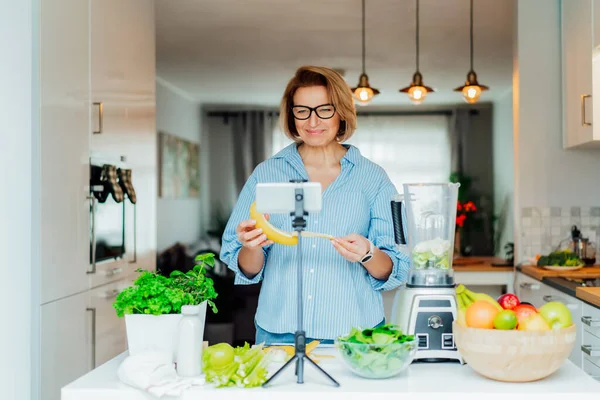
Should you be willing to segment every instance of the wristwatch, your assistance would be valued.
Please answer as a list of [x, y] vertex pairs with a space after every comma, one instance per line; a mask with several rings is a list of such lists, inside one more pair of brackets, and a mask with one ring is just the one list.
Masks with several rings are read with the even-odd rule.
[[367, 239], [369, 242], [370, 247], [368, 252], [363, 257], [360, 261], [361, 264], [363, 264], [367, 262], [372, 259], [374, 251], [374, 245], [371, 241]]

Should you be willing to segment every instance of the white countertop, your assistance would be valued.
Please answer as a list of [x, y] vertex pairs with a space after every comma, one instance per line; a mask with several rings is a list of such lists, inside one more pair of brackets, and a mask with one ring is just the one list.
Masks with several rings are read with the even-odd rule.
[[[391, 394], [398, 399], [468, 399], [487, 400], [498, 398], [505, 400], [510, 396], [521, 393], [526, 394], [528, 399], [565, 399], [565, 394], [577, 394], [577, 400], [590, 399], [598, 399], [600, 395], [600, 384], [568, 360], [557, 372], [545, 379], [536, 382], [522, 383], [504, 383], [491, 380], [479, 375], [468, 366], [453, 362], [445, 363], [414, 363], [404, 372], [393, 378], [381, 380], [364, 379], [355, 375], [336, 359], [321, 359], [319, 365], [340, 383], [340, 387], [335, 387], [309, 363], [305, 362], [304, 384], [297, 384], [293, 366], [289, 367], [273, 381], [269, 387], [248, 389], [234, 388], [215, 388], [208, 384], [190, 389], [179, 399], [183, 400], [220, 399], [274, 399], [283, 400], [294, 398], [311, 399], [325, 397], [329, 400], [338, 399], [357, 399], [364, 400], [368, 397], [384, 397], [389, 398]], [[150, 395], [121, 383], [117, 377], [117, 368], [128, 353], [123, 353], [63, 388], [61, 400], [143, 400], [156, 399]], [[335, 350], [331, 348], [317, 348], [314, 353], [335, 354]], [[283, 363], [271, 363], [272, 372], [278, 370]]]

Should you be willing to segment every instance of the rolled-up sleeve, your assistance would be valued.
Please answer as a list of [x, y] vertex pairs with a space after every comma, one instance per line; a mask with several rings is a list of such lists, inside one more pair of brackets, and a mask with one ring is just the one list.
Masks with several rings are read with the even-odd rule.
[[389, 256], [393, 264], [392, 271], [387, 280], [380, 280], [369, 275], [374, 290], [385, 291], [394, 289], [406, 282], [410, 265], [410, 260], [409, 256], [401, 251], [395, 243], [393, 221], [391, 211], [391, 201], [397, 192], [394, 186], [385, 173], [380, 188], [371, 206], [371, 222], [369, 232], [369, 239], [373, 242], [374, 246], [378, 248]]
[[270, 246], [266, 246], [262, 248], [264, 256], [264, 263], [259, 273], [252, 278], [248, 278], [240, 268], [238, 262], [239, 253], [242, 248], [242, 243], [237, 239], [236, 226], [242, 221], [250, 218], [249, 211], [250, 206], [255, 197], [256, 179], [253, 173], [247, 181], [241, 191], [236, 204], [234, 207], [223, 234], [220, 255], [220, 260], [228, 266], [235, 274], [234, 284], [245, 285], [254, 284], [258, 283], [262, 280]]

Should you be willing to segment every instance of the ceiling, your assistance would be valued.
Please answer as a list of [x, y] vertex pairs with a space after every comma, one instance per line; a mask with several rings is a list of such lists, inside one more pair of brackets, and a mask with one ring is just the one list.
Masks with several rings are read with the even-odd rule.
[[[361, 0], [156, 0], [157, 73], [159, 78], [178, 88], [200, 104], [277, 105], [287, 82], [299, 66], [309, 64], [345, 69], [345, 78], [351, 86], [356, 86], [361, 70]], [[415, 0], [367, 0], [366, 5], [366, 69], [372, 86], [382, 91], [370, 104], [385, 106], [407, 105], [411, 103], [399, 89], [409, 84], [415, 69]], [[422, 105], [462, 103], [460, 94], [451, 90], [464, 83], [469, 67], [469, 0], [420, 0], [420, 69], [426, 84], [436, 89], [436, 93], [430, 94]], [[482, 96], [482, 101], [492, 101], [512, 86], [512, 44], [513, 0], [474, 0], [474, 66], [481, 84], [489, 85], [491, 89]]]

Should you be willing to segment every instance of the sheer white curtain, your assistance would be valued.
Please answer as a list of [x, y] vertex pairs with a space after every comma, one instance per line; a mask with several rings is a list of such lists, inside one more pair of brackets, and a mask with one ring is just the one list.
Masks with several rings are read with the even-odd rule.
[[[358, 127], [351, 139], [345, 143], [354, 145], [360, 150], [361, 154], [381, 166], [387, 173], [397, 189], [401, 190], [401, 183], [418, 182], [448, 182], [451, 170], [451, 146], [448, 116], [443, 115], [403, 116], [372, 116], [358, 116]], [[276, 127], [273, 138], [273, 154], [292, 142]]]

